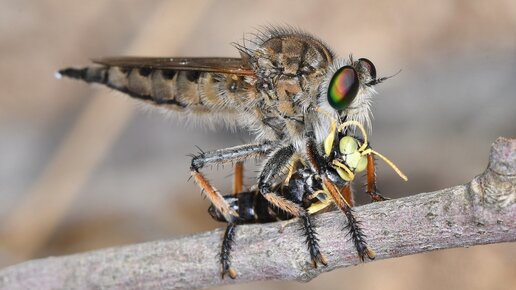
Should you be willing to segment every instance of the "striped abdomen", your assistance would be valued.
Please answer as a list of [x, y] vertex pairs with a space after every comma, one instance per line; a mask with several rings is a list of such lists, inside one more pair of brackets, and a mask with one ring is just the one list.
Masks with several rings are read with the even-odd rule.
[[185, 70], [138, 68], [130, 68], [115, 66], [92, 66], [80, 69], [69, 68], [58, 71], [60, 75], [85, 81], [89, 83], [99, 83], [124, 93], [132, 97], [160, 107], [164, 107], [175, 111], [188, 112], [197, 114], [208, 113], [236, 113], [235, 109], [245, 101], [244, 90], [247, 85], [241, 76]]

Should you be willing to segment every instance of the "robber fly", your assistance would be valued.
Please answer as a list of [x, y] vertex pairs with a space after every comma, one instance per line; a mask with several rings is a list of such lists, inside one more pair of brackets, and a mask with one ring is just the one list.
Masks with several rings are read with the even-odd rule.
[[[79, 69], [71, 68], [60, 70], [57, 75], [80, 79], [87, 82], [101, 84], [158, 107], [180, 112], [186, 117], [203, 118], [208, 122], [222, 120], [229, 124], [244, 127], [256, 135], [255, 143], [201, 153], [193, 156], [190, 169], [193, 178], [217, 210], [229, 222], [238, 218], [238, 214], [204, 175], [201, 171], [205, 166], [242, 161], [253, 158], [264, 158], [264, 165], [258, 176], [257, 190], [270, 204], [298, 217], [305, 215], [306, 211], [302, 206], [279, 195], [272, 189], [279, 175], [291, 162], [294, 157], [298, 158], [318, 176], [334, 202], [341, 210], [345, 211], [346, 203], [328, 171], [318, 144], [322, 144], [330, 132], [332, 119], [340, 122], [353, 121], [370, 129], [370, 105], [375, 86], [388, 78], [377, 78], [375, 66], [369, 59], [339, 58], [319, 39], [297, 30], [281, 28], [271, 28], [255, 34], [252, 38], [234, 46], [240, 52], [240, 58], [169, 58], [115, 57], [102, 58], [93, 60], [97, 65]], [[368, 153], [368, 177], [374, 185], [375, 174], [372, 153]], [[372, 186], [368, 188], [370, 195], [376, 195], [376, 188]]]
[[[344, 202], [343, 210], [348, 222], [346, 227], [361, 260], [367, 258], [374, 259], [375, 255], [374, 251], [368, 247], [360, 225], [353, 213], [352, 206], [351, 182], [355, 180], [356, 174], [365, 170], [371, 161], [369, 154], [374, 154], [387, 162], [402, 178], [406, 179], [403, 173], [387, 158], [372, 149], [368, 143], [366, 132], [360, 124], [353, 121], [341, 124], [337, 130], [335, 123], [332, 124], [332, 129], [319, 150], [324, 151], [323, 162], [326, 168], [324, 172], [336, 185], [340, 187]], [[312, 263], [314, 268], [319, 263], [326, 266], [328, 260], [321, 252], [319, 245], [319, 239], [310, 215], [331, 209], [332, 202], [331, 194], [321, 181], [322, 177], [303, 164], [301, 159], [293, 159], [289, 167], [289, 171], [286, 175], [285, 180], [273, 185], [272, 191], [286, 200], [302, 207], [304, 211], [299, 217], [302, 222], [302, 228]], [[242, 224], [265, 223], [293, 219], [293, 215], [270, 203], [260, 192], [256, 185], [247, 191], [242, 191], [243, 175], [243, 166], [240, 162], [235, 165], [234, 191], [233, 195], [225, 195], [224, 199], [234, 211], [238, 213], [238, 217], [228, 222], [223, 215], [213, 204], [208, 211], [213, 219], [227, 223], [220, 252], [221, 274], [223, 279], [226, 273], [232, 278], [236, 278], [237, 272], [231, 265], [230, 256], [234, 240], [236, 226]], [[362, 132], [362, 137], [347, 135], [345, 128], [355, 124]], [[374, 201], [380, 201], [386, 198], [376, 193], [370, 197]], [[368, 187], [377, 186], [369, 183], [372, 181], [368, 178]]]

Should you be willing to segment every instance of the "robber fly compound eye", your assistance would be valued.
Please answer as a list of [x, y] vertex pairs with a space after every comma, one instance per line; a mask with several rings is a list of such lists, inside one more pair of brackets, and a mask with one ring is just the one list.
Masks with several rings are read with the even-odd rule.
[[334, 109], [339, 111], [343, 110], [348, 107], [357, 95], [359, 88], [359, 81], [358, 74], [352, 66], [344, 66], [335, 72], [329, 84], [328, 91], [328, 102]]

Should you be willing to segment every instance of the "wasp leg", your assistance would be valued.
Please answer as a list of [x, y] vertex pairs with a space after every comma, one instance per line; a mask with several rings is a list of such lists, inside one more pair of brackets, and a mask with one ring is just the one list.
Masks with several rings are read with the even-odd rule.
[[[345, 215], [348, 221], [347, 227], [359, 256], [362, 261], [364, 261], [366, 256], [370, 259], [375, 259], [375, 254], [373, 250], [369, 249], [365, 240], [365, 236], [362, 231], [359, 223], [353, 214], [351, 206], [341, 194], [337, 187], [325, 174], [325, 164], [317, 149], [315, 141], [313, 138], [307, 138], [307, 154], [308, 160], [317, 174], [321, 176], [323, 185], [329, 193], [336, 204]], [[351, 187], [348, 183], [345, 187]], [[343, 191], [349, 190], [351, 189], [343, 189]]]
[[371, 153], [367, 155], [367, 188], [366, 193], [370, 196], [372, 201], [375, 202], [381, 201], [388, 200], [388, 198], [386, 198], [379, 194], [376, 184], [376, 170], [375, 159], [372, 153]]
[[259, 157], [272, 151], [275, 146], [271, 143], [267, 142], [262, 144], [250, 144], [221, 149], [209, 152], [201, 152], [200, 154], [193, 156], [191, 163], [191, 174], [195, 181], [201, 188], [215, 208], [224, 216], [227, 222], [232, 222], [235, 216], [239, 216], [229, 206], [222, 196], [200, 171], [205, 165], [221, 164], [246, 160], [246, 159]]
[[230, 258], [232, 247], [234, 242], [234, 238], [236, 225], [233, 223], [228, 223], [225, 231], [220, 254], [220, 261], [222, 269], [221, 270], [221, 278], [224, 279], [225, 274], [229, 274], [230, 278], [235, 279], [237, 275], [236, 270], [230, 266]]

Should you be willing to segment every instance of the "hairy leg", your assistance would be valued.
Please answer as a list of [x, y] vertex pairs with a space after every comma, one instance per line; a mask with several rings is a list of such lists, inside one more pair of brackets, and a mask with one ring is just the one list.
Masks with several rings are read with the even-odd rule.
[[[309, 163], [317, 174], [321, 177], [323, 185], [329, 193], [335, 203], [345, 215], [348, 221], [347, 227], [351, 235], [354, 244], [360, 258], [364, 260], [366, 256], [370, 259], [374, 259], [375, 255], [374, 251], [368, 248], [367, 243], [358, 222], [353, 214], [351, 206], [343, 196], [334, 183], [329, 179], [325, 173], [326, 169], [326, 165], [323, 158], [317, 149], [314, 138], [307, 138], [307, 155]], [[343, 192], [351, 190], [349, 189], [345, 189], [344, 187]], [[345, 186], [349, 187], [349, 184]]]
[[267, 154], [275, 148], [275, 144], [269, 143], [260, 144], [250, 144], [221, 149], [209, 152], [201, 152], [200, 154], [193, 156], [191, 164], [191, 174], [195, 181], [201, 188], [215, 208], [225, 217], [227, 222], [232, 222], [237, 215], [229, 206], [222, 196], [200, 171], [203, 168], [207, 165], [216, 165], [225, 163], [242, 161], [248, 159], [261, 157]]
[[[320, 253], [317, 234], [309, 215], [305, 208], [301, 205], [301, 201], [292, 201], [280, 195], [272, 189], [272, 186], [276, 177], [289, 165], [294, 154], [294, 149], [291, 145], [280, 149], [275, 152], [271, 156], [266, 163], [260, 175], [258, 185], [260, 192], [267, 200], [272, 205], [296, 217], [300, 217], [303, 223], [303, 228], [306, 239], [306, 243], [310, 254], [313, 266], [316, 267], [318, 262], [324, 265], [327, 265], [327, 259]], [[293, 188], [289, 188], [289, 190], [296, 190]]]

